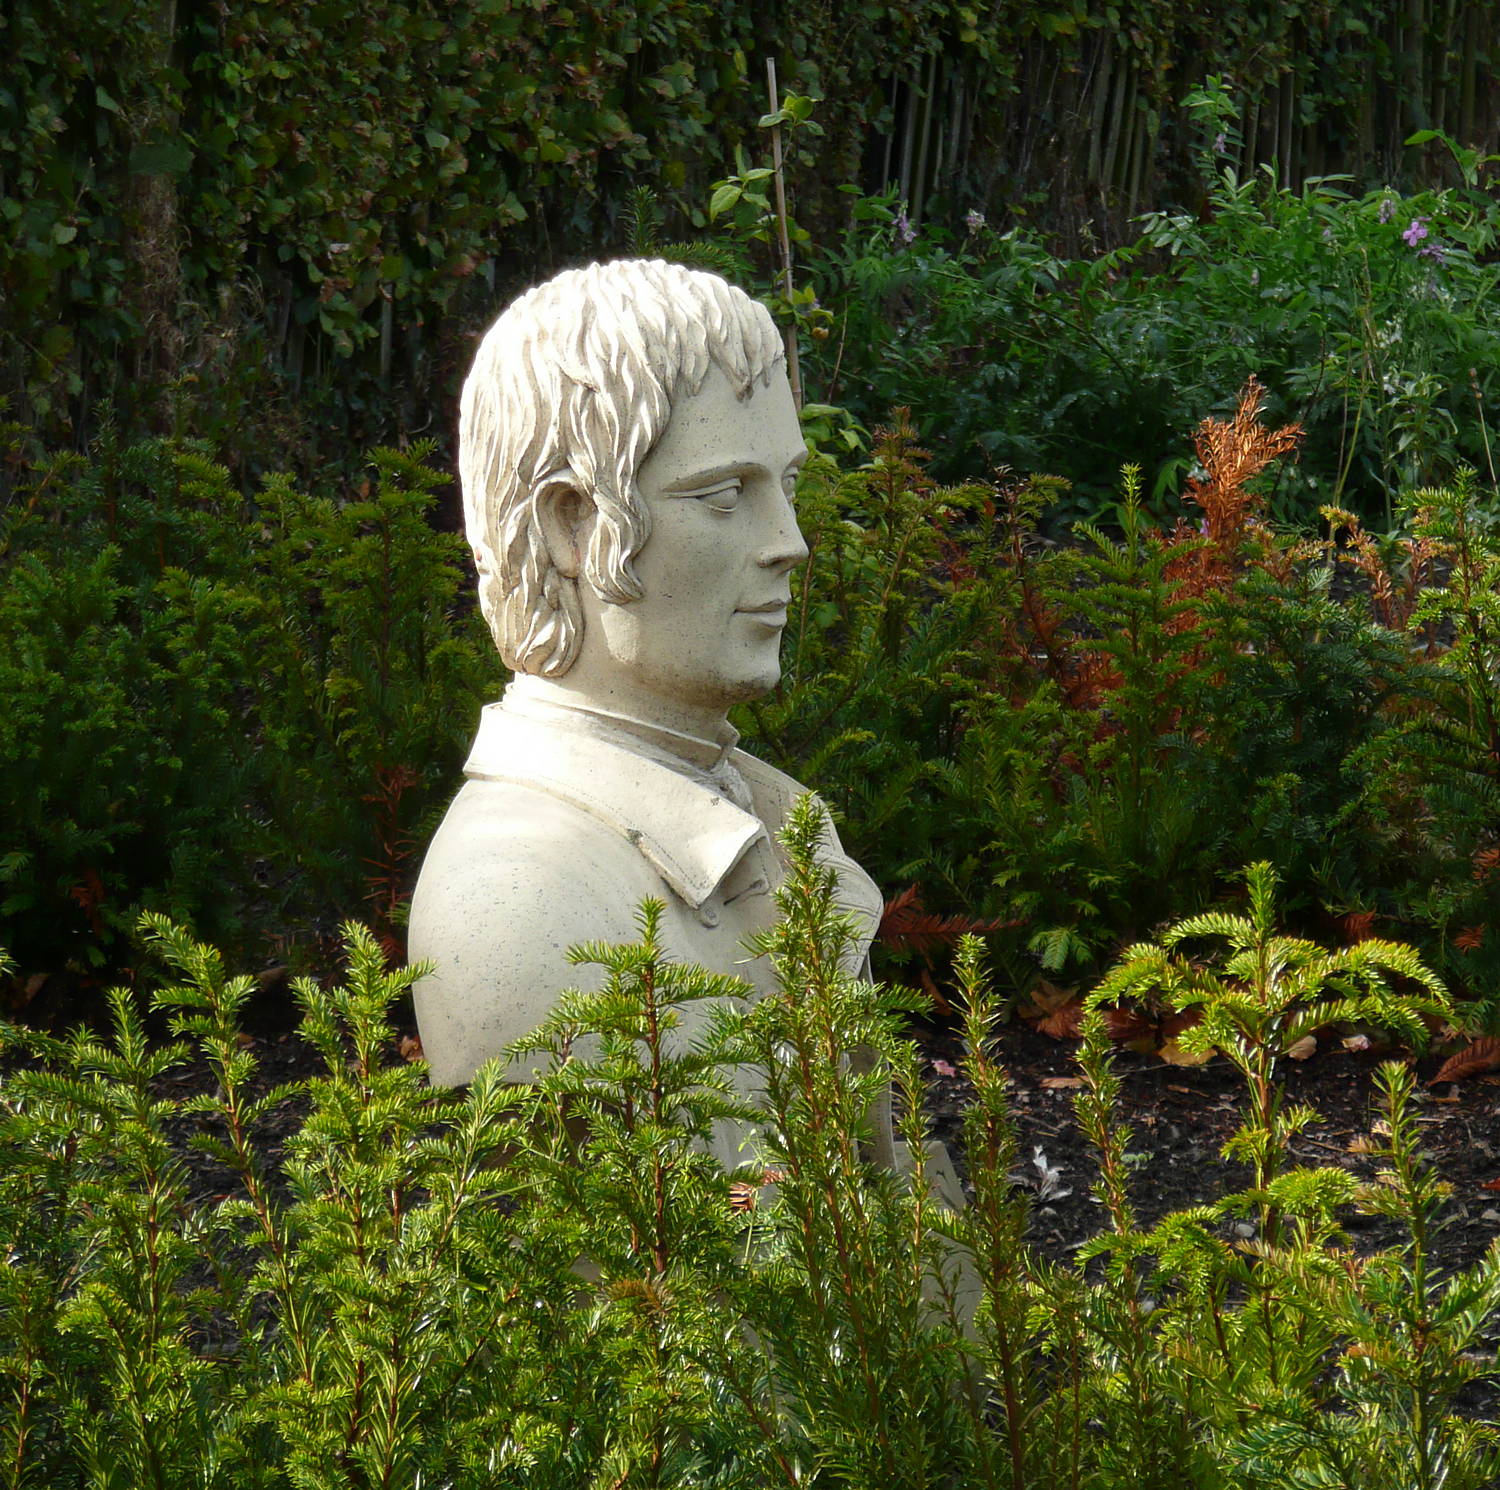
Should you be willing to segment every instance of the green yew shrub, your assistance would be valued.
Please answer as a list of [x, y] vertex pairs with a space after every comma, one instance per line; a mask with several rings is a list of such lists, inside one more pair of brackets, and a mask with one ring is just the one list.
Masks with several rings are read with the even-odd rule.
[[0, 931], [25, 972], [93, 969], [114, 956], [143, 903], [230, 939], [263, 934], [268, 922], [368, 900], [388, 935], [426, 831], [455, 779], [481, 703], [499, 689], [500, 671], [483, 625], [459, 603], [462, 544], [426, 522], [439, 477], [428, 465], [432, 447], [374, 452], [375, 474], [346, 500], [304, 494], [285, 478], [274, 478], [249, 502], [200, 447], [162, 440], [123, 445], [107, 436], [89, 457], [37, 455], [13, 426], [6, 430], [10, 488], [0, 515], [0, 759]]
[[[1416, 1153], [1409, 1072], [1388, 1068], [1389, 1173], [1364, 1190], [1342, 1172], [1281, 1167], [1260, 1187], [1137, 1228], [1100, 1016], [1089, 1022], [1078, 1115], [1098, 1151], [1105, 1229], [1075, 1266], [1042, 1265], [1027, 1249], [1025, 1201], [1006, 1176], [1015, 1150], [981, 948], [971, 939], [959, 959], [976, 1101], [965, 1128], [973, 1204], [954, 1214], [929, 1194], [922, 1172], [920, 1084], [893, 994], [840, 973], [837, 952], [849, 933], [814, 857], [819, 817], [809, 806], [793, 817], [781, 923], [761, 940], [782, 990], [747, 1008], [740, 983], [665, 960], [648, 902], [636, 944], [576, 951], [603, 970], [598, 992], [566, 995], [527, 1048], [544, 1056], [535, 1086], [507, 1086], [493, 1063], [462, 1093], [429, 1088], [421, 1064], [391, 1063], [389, 1009], [422, 970], [388, 972], [373, 936], [350, 925], [345, 982], [294, 986], [324, 1071], [300, 1093], [264, 1089], [238, 1026], [253, 980], [227, 976], [217, 954], [158, 916], [144, 930], [177, 979], [151, 996], [172, 1030], [165, 1046], [149, 1040], [135, 994], [114, 992], [109, 1034], [6, 1034], [13, 1051], [0, 1088], [0, 1450], [10, 1486], [470, 1486], [905, 1485], [1060, 1490], [1110, 1484], [1228, 1486], [1356, 1485], [1482, 1490], [1499, 1463], [1495, 1430], [1453, 1415], [1453, 1392], [1494, 1365], [1477, 1347], [1500, 1302], [1500, 1248], [1468, 1275], [1434, 1278], [1425, 1251], [1442, 1199]], [[748, 1063], [762, 1089], [762, 1146], [728, 1176], [694, 1144], [717, 1118], [750, 1116], [728, 1086], [728, 1063]], [[917, 1161], [909, 1174], [874, 1166], [862, 1150], [871, 1111], [894, 1078], [907, 1104], [902, 1126]], [[1408, 1241], [1352, 1267], [1337, 1222], [1351, 1203], [1400, 1219]], [[296, 1094], [304, 1116], [277, 1160], [259, 1139], [266, 1118]], [[1236, 1244], [1225, 1222], [1267, 1203], [1283, 1218], [1276, 1235]], [[716, 1004], [706, 1039], [690, 1047], [672, 1037], [679, 1008], [705, 997]], [[209, 1066], [213, 1090], [187, 1096], [171, 1077], [191, 1050]], [[1286, 1131], [1249, 1102], [1245, 1138], [1284, 1150]], [[218, 1166], [205, 1187], [183, 1162], [190, 1148]]]

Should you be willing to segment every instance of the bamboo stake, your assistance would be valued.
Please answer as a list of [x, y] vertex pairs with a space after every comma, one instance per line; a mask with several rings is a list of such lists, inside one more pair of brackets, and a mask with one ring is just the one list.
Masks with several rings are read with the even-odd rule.
[[1296, 77], [1294, 72], [1285, 75], [1282, 81], [1282, 105], [1278, 143], [1281, 157], [1280, 178], [1283, 188], [1289, 190], [1292, 184], [1293, 158], [1293, 127], [1295, 115]]
[[[1435, 61], [1435, 76], [1433, 81], [1431, 110], [1435, 128], [1447, 132], [1450, 128], [1455, 80], [1452, 65], [1458, 13], [1457, 0], [1446, 0], [1443, 10], [1441, 38]], [[1459, 144], [1468, 143], [1460, 139]]]
[[1097, 53], [1092, 76], [1086, 85], [1091, 91], [1088, 157], [1087, 172], [1089, 180], [1102, 184], [1102, 137], [1107, 115], [1108, 99], [1112, 81], [1113, 47], [1113, 34], [1106, 31]]
[[909, 200], [912, 181], [912, 159], [915, 135], [914, 126], [914, 115], [917, 87], [915, 81], [903, 82], [908, 103], [902, 121], [903, 136], [898, 184], [900, 197], [904, 200]]
[[938, 62], [937, 54], [933, 53], [928, 60], [926, 84], [921, 106], [922, 112], [921, 132], [917, 152], [916, 173], [909, 213], [913, 222], [920, 219], [926, 193], [929, 176], [929, 162]]
[[891, 83], [891, 127], [886, 133], [883, 151], [880, 179], [881, 189], [888, 189], [891, 184], [891, 170], [893, 157], [895, 132], [896, 108], [900, 85], [899, 80], [893, 79]]
[[950, 78], [950, 108], [948, 126], [948, 151], [944, 164], [946, 178], [952, 181], [956, 180], [962, 161], [960, 146], [966, 88], [965, 68], [960, 67]]
[[[1426, 102], [1425, 50], [1425, 13], [1424, 0], [1408, 0], [1405, 46], [1402, 53], [1405, 90], [1407, 95], [1405, 114], [1412, 129], [1422, 129], [1431, 126]], [[1404, 123], [1401, 127], [1404, 138], [1406, 127]]]
[[[782, 144], [780, 124], [772, 125], [773, 173], [781, 263], [782, 293], [790, 308], [793, 294], [793, 273], [784, 177]], [[788, 379], [796, 408], [800, 410], [803, 403], [796, 324], [794, 314], [785, 331]], [[767, 58], [767, 73], [770, 104], [769, 112], [775, 114], [780, 107], [775, 63], [774, 58]]]
[[1477, 69], [1475, 64], [1480, 24], [1478, 6], [1466, 6], [1463, 47], [1460, 64], [1459, 138], [1461, 144], [1480, 144], [1475, 138], [1476, 92]]
[[1124, 66], [1116, 72], [1111, 105], [1108, 114], [1108, 134], [1101, 158], [1100, 185], [1106, 198], [1115, 185], [1115, 168], [1127, 122], [1124, 116], [1125, 101], [1133, 68], [1133, 60], [1127, 55]]

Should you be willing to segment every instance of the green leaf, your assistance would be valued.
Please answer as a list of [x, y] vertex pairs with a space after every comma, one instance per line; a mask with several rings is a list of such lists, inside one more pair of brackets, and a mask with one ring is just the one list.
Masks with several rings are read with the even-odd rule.
[[723, 182], [714, 190], [709, 203], [710, 219], [715, 218], [732, 209], [742, 199], [743, 191], [739, 184], [734, 182]]

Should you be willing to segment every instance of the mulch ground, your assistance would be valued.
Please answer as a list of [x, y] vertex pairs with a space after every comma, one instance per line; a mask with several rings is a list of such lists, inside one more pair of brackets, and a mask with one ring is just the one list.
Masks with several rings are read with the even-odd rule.
[[[1135, 1156], [1131, 1196], [1139, 1221], [1147, 1226], [1173, 1210], [1216, 1199], [1249, 1184], [1249, 1167], [1222, 1159], [1220, 1149], [1238, 1126], [1244, 1085], [1222, 1057], [1198, 1067], [1173, 1066], [1151, 1055], [1119, 1049], [1115, 1067], [1121, 1078], [1119, 1115], [1133, 1130], [1128, 1151]], [[1032, 1192], [1030, 1242], [1041, 1254], [1064, 1262], [1105, 1225], [1102, 1207], [1089, 1192], [1098, 1175], [1094, 1155], [1073, 1118], [1076, 1041], [1054, 1039], [1017, 1020], [1004, 1027], [997, 1046], [1010, 1076], [1009, 1094], [1018, 1138], [1018, 1181]], [[1430, 1242], [1431, 1265], [1441, 1274], [1474, 1265], [1500, 1233], [1500, 1129], [1500, 1074], [1432, 1087], [1424, 1085], [1443, 1063], [1439, 1055], [1417, 1061], [1416, 1107], [1424, 1157], [1452, 1188], [1443, 1223]], [[1293, 1159], [1302, 1166], [1338, 1166], [1364, 1182], [1375, 1179], [1382, 1140], [1375, 1130], [1382, 1111], [1373, 1073], [1392, 1053], [1351, 1053], [1336, 1044], [1303, 1062], [1287, 1064], [1287, 1100], [1313, 1107], [1321, 1119], [1291, 1143]], [[962, 1044], [951, 1026], [923, 1022], [912, 1030], [925, 1059], [928, 1113], [935, 1135], [946, 1142], [963, 1176], [961, 1128], [973, 1092], [961, 1073]], [[1395, 1224], [1382, 1218], [1350, 1213], [1342, 1221], [1354, 1250], [1362, 1256], [1404, 1240]], [[1457, 1410], [1485, 1421], [1500, 1420], [1500, 1381], [1473, 1382], [1455, 1400]], [[1500, 1319], [1489, 1321], [1486, 1348], [1500, 1350]]]
[[[1220, 1158], [1221, 1147], [1239, 1125], [1244, 1083], [1222, 1058], [1201, 1066], [1177, 1066], [1122, 1048], [1114, 1057], [1121, 1080], [1120, 1116], [1134, 1130], [1129, 1149], [1136, 1159], [1132, 1195], [1140, 1220], [1147, 1225], [1171, 1211], [1215, 1199], [1249, 1183], [1249, 1168]], [[1076, 1041], [1053, 1039], [1016, 1020], [1001, 1031], [998, 1051], [1011, 1077], [1010, 1094], [1020, 1147], [1021, 1177], [1034, 1192], [1032, 1242], [1044, 1253], [1062, 1260], [1101, 1228], [1101, 1209], [1089, 1192], [1097, 1174], [1094, 1158], [1073, 1117]], [[1450, 1269], [1474, 1264], [1500, 1233], [1500, 1191], [1484, 1187], [1500, 1176], [1500, 1075], [1430, 1088], [1419, 1083], [1442, 1065], [1439, 1057], [1418, 1061], [1419, 1084], [1414, 1095], [1426, 1156], [1453, 1189], [1447, 1221], [1433, 1244], [1439, 1266]], [[1373, 1073], [1391, 1054], [1351, 1053], [1337, 1047], [1287, 1067], [1287, 1100], [1311, 1106], [1322, 1119], [1292, 1143], [1298, 1164], [1341, 1167], [1360, 1180], [1372, 1180], [1379, 1165], [1373, 1126], [1381, 1117]], [[961, 1073], [962, 1045], [951, 1028], [924, 1022], [913, 1030], [925, 1058], [932, 1129], [961, 1160], [961, 1123], [972, 1093]], [[1346, 1226], [1359, 1251], [1394, 1241], [1397, 1233], [1383, 1218], [1347, 1217]]]

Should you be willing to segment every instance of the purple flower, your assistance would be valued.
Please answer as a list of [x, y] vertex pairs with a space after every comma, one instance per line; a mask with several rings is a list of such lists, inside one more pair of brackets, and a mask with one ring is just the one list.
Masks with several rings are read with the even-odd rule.
[[903, 246], [910, 245], [915, 239], [916, 233], [904, 206], [898, 212], [894, 220], [894, 233], [897, 242]]
[[1412, 220], [1409, 226], [1401, 235], [1404, 241], [1410, 246], [1416, 248], [1428, 235], [1428, 229], [1426, 225], [1430, 219], [1426, 217], [1420, 217]]
[[1382, 224], [1390, 222], [1395, 213], [1395, 203], [1393, 198], [1388, 196], [1382, 199], [1378, 212], [1378, 222]]
[[1431, 259], [1434, 263], [1440, 266], [1446, 262], [1446, 251], [1438, 241], [1434, 240], [1433, 242], [1425, 244], [1418, 249], [1418, 256]]
[[972, 209], [966, 215], [965, 222], [968, 232], [972, 234], [982, 231], [986, 225], [986, 221], [984, 215], [976, 209]]

